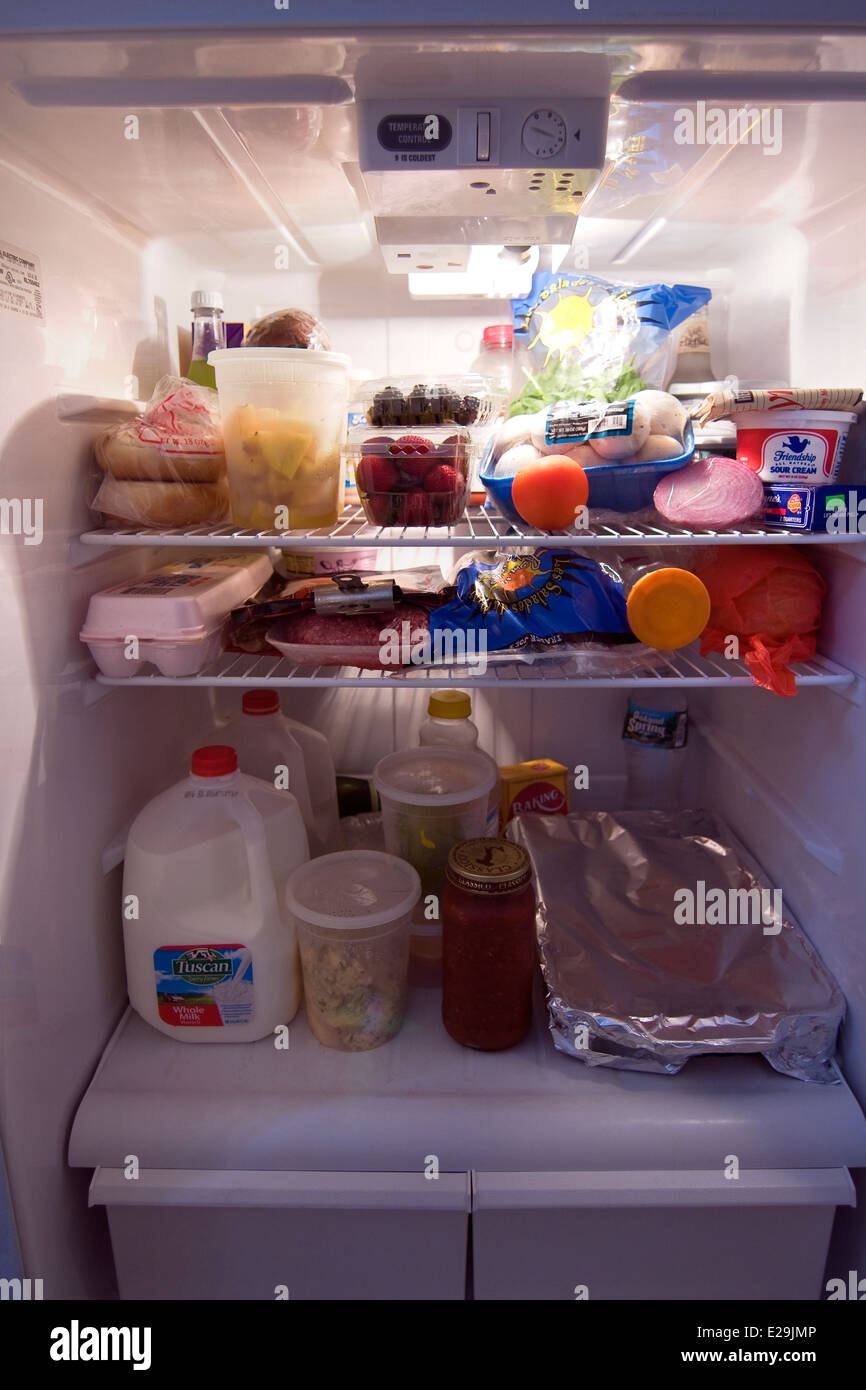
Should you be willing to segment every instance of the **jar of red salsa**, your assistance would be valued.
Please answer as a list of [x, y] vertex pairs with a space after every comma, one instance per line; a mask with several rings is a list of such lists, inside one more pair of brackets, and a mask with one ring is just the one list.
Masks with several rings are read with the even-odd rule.
[[522, 1041], [531, 1026], [533, 981], [535, 965], [535, 902], [529, 857], [524, 849], [504, 839], [482, 838], [461, 842], [450, 850], [441, 904], [443, 968], [443, 1022], [449, 1034], [461, 1045], [486, 1050], [502, 1050]]

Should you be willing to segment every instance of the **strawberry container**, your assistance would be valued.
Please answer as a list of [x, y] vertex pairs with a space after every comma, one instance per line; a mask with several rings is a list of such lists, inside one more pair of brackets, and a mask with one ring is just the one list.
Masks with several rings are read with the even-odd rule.
[[470, 469], [474, 446], [468, 430], [451, 424], [408, 431], [397, 428], [386, 429], [363, 426], [351, 429], [348, 452], [354, 468], [357, 491], [367, 519], [377, 526], [397, 527], [418, 526], [450, 526], [463, 514], [469, 494]]

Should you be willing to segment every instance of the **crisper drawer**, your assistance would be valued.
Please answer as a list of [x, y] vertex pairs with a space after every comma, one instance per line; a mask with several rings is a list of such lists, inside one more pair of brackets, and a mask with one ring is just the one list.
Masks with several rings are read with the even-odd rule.
[[854, 1188], [847, 1169], [750, 1170], [728, 1180], [721, 1172], [475, 1173], [473, 1180], [473, 1259], [475, 1299], [494, 1300], [572, 1300], [580, 1298], [617, 1300], [816, 1299], [822, 1297], [822, 1278], [836, 1206], [854, 1204]]
[[445, 1174], [427, 1180], [422, 1173], [306, 1173], [149, 1170], [130, 1181], [119, 1168], [97, 1168], [90, 1186], [90, 1205], [106, 1205], [121, 1297], [125, 1299], [294, 1300], [461, 1300], [465, 1294], [470, 1188], [467, 1173]]

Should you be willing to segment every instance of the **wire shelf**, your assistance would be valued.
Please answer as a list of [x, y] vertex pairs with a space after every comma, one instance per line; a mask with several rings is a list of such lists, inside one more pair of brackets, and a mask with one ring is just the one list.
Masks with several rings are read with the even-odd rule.
[[757, 525], [724, 532], [622, 521], [591, 525], [587, 530], [547, 533], [515, 525], [495, 512], [488, 513], [480, 506], [471, 506], [457, 523], [448, 527], [382, 527], [369, 523], [360, 505], [348, 505], [333, 526], [304, 532], [256, 531], [228, 525], [159, 530], [132, 526], [88, 531], [81, 536], [82, 543], [89, 546], [146, 546], [255, 549], [273, 547], [284, 549], [319, 547], [485, 547], [503, 542], [552, 546], [620, 546], [624, 541], [630, 544], [739, 544], [762, 543], [792, 544], [862, 542], [865, 536], [846, 532], [830, 534], [771, 530]]
[[[689, 648], [663, 656], [657, 653], [647, 664], [618, 675], [586, 675], [577, 658], [567, 656], [534, 664], [516, 661], [491, 663], [483, 674], [470, 674], [464, 665], [413, 667], [394, 672], [337, 666], [298, 665], [273, 653], [260, 655], [225, 653], [198, 675], [187, 677], [165, 677], [156, 672], [118, 679], [97, 675], [98, 683], [111, 686], [340, 687], [366, 688], [377, 685], [396, 689], [454, 684], [462, 688], [633, 688], [635, 684], [700, 688], [721, 687], [755, 687], [744, 663], [715, 656], [700, 656], [696, 649]], [[793, 666], [798, 686], [845, 687], [856, 680], [852, 672], [824, 657], [820, 656]]]

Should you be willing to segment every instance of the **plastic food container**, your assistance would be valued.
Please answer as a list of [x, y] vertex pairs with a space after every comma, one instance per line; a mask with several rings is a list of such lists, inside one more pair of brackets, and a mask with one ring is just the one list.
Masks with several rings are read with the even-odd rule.
[[410, 865], [391, 855], [373, 851], [351, 850], [320, 857], [296, 869], [286, 886], [286, 905], [296, 924], [302, 965], [307, 1016], [313, 1034], [323, 1045], [343, 1051], [366, 1051], [382, 1045], [398, 1032], [405, 1013], [411, 913], [422, 892], [418, 875]]
[[92, 595], [80, 637], [88, 646], [100, 672], [114, 679], [134, 677], [143, 665], [150, 662], [165, 676], [195, 675], [220, 651], [223, 626], [231, 610], [255, 593], [273, 573], [269, 555], [238, 553], [195, 556], [126, 581]]
[[497, 778], [493, 762], [480, 752], [436, 746], [425, 746], [386, 755], [374, 767], [373, 780], [380, 799], [386, 848], [413, 865], [420, 875], [424, 895], [441, 892], [449, 851], [460, 841], [485, 835], [489, 796]]
[[397, 428], [403, 432], [409, 428], [438, 426], [449, 423], [474, 428], [494, 424], [508, 396], [508, 390], [494, 378], [475, 373], [434, 378], [403, 376], [366, 382], [356, 395], [370, 425], [376, 428]]
[[[602, 463], [586, 470], [589, 487], [588, 505], [590, 509], [603, 509], [625, 512], [637, 511], [653, 506], [654, 489], [662, 478], [686, 465], [693, 456], [695, 445], [691, 422], [687, 421], [683, 431], [683, 452], [674, 458], [650, 463]], [[498, 509], [506, 518], [522, 527], [526, 527], [512, 503], [512, 478], [496, 478], [493, 474], [493, 440], [486, 448], [480, 471], [481, 480], [490, 498]]]
[[299, 575], [326, 576], [348, 572], [375, 571], [378, 557], [377, 549], [352, 549], [348, 547], [326, 548], [314, 551], [278, 550], [275, 560], [275, 567], [278, 573], [294, 578]]
[[837, 477], [850, 427], [858, 418], [853, 412], [796, 410], [790, 411], [773, 410], [764, 412], [750, 412], [737, 416], [737, 459], [750, 467], [766, 482], [812, 486], [833, 482]]
[[235, 524], [257, 530], [288, 530], [333, 525], [340, 509], [341, 452], [345, 439], [349, 359], [341, 354], [290, 348], [215, 349], [207, 359], [214, 365], [221, 410], [232, 516]]
[[473, 445], [469, 432], [460, 426], [442, 425], [409, 429], [396, 428], [372, 430], [367, 425], [350, 430], [348, 456], [354, 467], [356, 489], [367, 519], [373, 524], [383, 526], [448, 526], [457, 521], [464, 511], [469, 495]]

